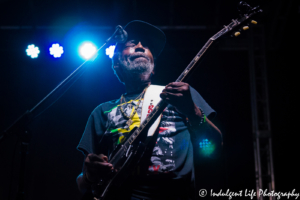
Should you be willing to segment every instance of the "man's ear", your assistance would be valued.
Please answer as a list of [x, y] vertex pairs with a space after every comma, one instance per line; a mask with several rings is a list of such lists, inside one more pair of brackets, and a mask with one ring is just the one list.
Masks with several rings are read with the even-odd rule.
[[154, 75], [155, 73], [154, 69], [151, 73], [151, 75]]

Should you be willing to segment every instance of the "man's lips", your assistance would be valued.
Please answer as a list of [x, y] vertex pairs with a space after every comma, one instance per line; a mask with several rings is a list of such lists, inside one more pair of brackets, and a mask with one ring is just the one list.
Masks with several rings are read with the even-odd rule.
[[143, 58], [147, 60], [149, 60], [149, 58], [143, 55], [134, 55], [130, 57], [130, 61], [131, 59], [132, 61], [136, 59], [140, 59]]
[[143, 59], [148, 60], [147, 58], [143, 57], [137, 57], [133, 60]]

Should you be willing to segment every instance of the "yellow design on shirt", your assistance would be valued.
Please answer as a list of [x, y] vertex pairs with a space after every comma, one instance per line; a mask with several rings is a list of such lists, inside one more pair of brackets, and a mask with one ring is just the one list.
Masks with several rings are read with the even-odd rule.
[[[132, 124], [129, 126], [129, 130], [127, 129], [120, 128], [119, 127], [118, 132], [123, 134], [126, 133], [130, 133], [128, 132], [132, 131], [133, 128], [141, 126], [140, 125], [140, 119], [137, 113], [137, 111], [134, 116], [133, 116], [131, 120], [132, 120]], [[118, 144], [123, 143], [125, 141], [125, 137], [126, 136], [122, 135], [118, 138]], [[135, 108], [133, 107], [131, 111], [130, 116], [131, 116], [134, 111]], [[132, 101], [132, 100], [128, 102], [127, 103], [133, 102]]]

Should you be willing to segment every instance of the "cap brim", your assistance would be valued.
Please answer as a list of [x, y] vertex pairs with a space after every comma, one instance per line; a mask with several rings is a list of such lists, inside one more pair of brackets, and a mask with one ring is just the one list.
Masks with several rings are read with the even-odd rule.
[[139, 39], [143, 41], [146, 41], [149, 46], [149, 48], [154, 56], [158, 57], [162, 51], [165, 45], [166, 41], [166, 37], [163, 31], [157, 27], [153, 25], [143, 21], [138, 20], [134, 20], [134, 21], [129, 22], [124, 28], [128, 35], [128, 37], [127, 41], [134, 39]]

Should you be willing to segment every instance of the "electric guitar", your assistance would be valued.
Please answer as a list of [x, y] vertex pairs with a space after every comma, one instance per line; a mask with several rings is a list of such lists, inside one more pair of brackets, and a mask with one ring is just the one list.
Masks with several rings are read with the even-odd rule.
[[[116, 148], [112, 153], [109, 161], [117, 171], [112, 172], [101, 180], [97, 185], [94, 195], [94, 200], [103, 200], [110, 199], [117, 191], [116, 189], [120, 187], [126, 178], [128, 177], [144, 155], [154, 144], [158, 133], [157, 132], [152, 136], [147, 138], [147, 131], [167, 106], [168, 105], [165, 101], [161, 100], [153, 109], [146, 119], [141, 123], [140, 127], [134, 129], [131, 133], [130, 137], [122, 144], [116, 147]], [[195, 67], [201, 61], [203, 56], [215, 41], [226, 35], [231, 35], [232, 37], [236, 37], [241, 34], [242, 31], [249, 29], [249, 24], [256, 24], [258, 23], [250, 18], [254, 15], [263, 11], [258, 6], [253, 8], [244, 2], [240, 2], [238, 8], [241, 14], [239, 18], [233, 20], [227, 25], [209, 39], [189, 64], [175, 82], [184, 82], [188, 76]]]

